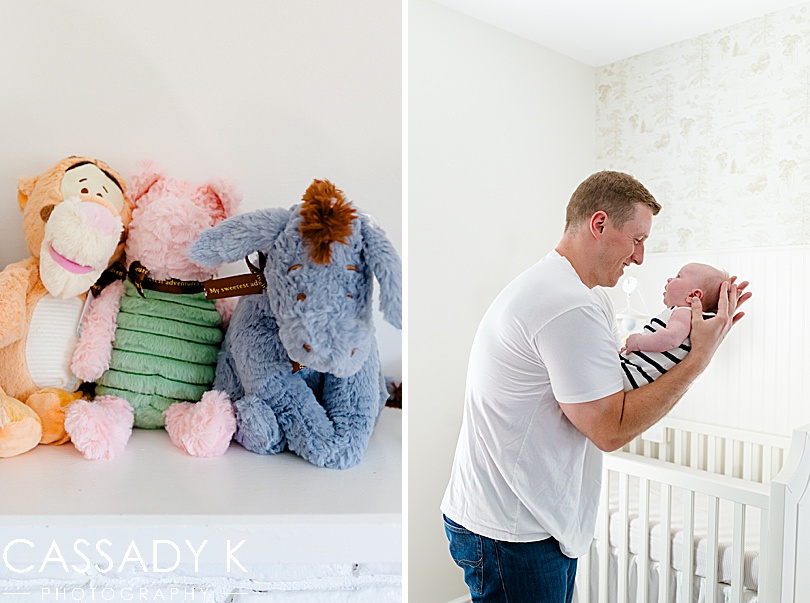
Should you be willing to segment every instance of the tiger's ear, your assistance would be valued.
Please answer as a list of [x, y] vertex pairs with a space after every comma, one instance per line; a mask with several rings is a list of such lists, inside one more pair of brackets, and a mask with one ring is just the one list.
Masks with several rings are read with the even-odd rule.
[[18, 203], [21, 210], [24, 210], [29, 198], [35, 187], [39, 177], [22, 177], [18, 179]]

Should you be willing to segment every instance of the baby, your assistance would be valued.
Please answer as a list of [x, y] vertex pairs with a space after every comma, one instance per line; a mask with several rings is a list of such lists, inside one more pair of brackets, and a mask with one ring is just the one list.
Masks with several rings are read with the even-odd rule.
[[625, 392], [650, 383], [682, 360], [691, 348], [689, 337], [691, 329], [691, 301], [694, 296], [701, 300], [704, 312], [716, 314], [721, 284], [729, 279], [727, 273], [706, 264], [691, 263], [682, 267], [676, 277], [667, 280], [663, 297], [667, 309], [644, 326], [644, 332], [630, 335], [620, 353]]

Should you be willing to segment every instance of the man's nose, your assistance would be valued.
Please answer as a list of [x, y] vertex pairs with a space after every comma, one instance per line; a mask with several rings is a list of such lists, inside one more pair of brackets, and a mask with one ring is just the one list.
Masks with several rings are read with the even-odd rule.
[[642, 264], [644, 256], [644, 247], [643, 243], [638, 245], [634, 251], [633, 255], [631, 257], [631, 261], [638, 265]]

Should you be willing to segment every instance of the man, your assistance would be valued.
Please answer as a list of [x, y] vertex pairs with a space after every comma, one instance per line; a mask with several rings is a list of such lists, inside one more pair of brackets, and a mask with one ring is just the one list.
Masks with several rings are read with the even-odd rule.
[[642, 184], [625, 173], [606, 171], [589, 176], [574, 192], [567, 207], [565, 231], [557, 248], [506, 286], [487, 311], [476, 334], [469, 360], [463, 420], [451, 476], [441, 507], [453, 557], [464, 572], [474, 603], [569, 603], [573, 595], [576, 559], [588, 551], [594, 533], [602, 470], [602, 451], [616, 450], [650, 427], [670, 410], [707, 365], [732, 325], [743, 316], [735, 310], [751, 293], [741, 294], [747, 283], [722, 285], [717, 316], [703, 321], [699, 298], [692, 301], [692, 350], [682, 362], [650, 385], [624, 393], [611, 304], [601, 287], [613, 287], [628, 265], [643, 263], [645, 243], [660, 205]]

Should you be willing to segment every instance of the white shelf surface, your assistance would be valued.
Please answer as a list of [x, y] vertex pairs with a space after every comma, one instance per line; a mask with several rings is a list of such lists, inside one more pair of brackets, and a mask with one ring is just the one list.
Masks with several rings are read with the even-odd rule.
[[[123, 456], [111, 461], [87, 461], [71, 446], [40, 446], [26, 454], [0, 461], [0, 548], [22, 539], [8, 550], [15, 567], [40, 566], [55, 541], [68, 565], [83, 562], [80, 552], [105, 562], [97, 547], [118, 562], [135, 555], [132, 542], [150, 567], [155, 545], [163, 558], [176, 558], [171, 544], [154, 542], [168, 540], [180, 547], [181, 567], [189, 567], [195, 560], [185, 540], [197, 549], [205, 539], [208, 543], [200, 560], [214, 574], [224, 573], [229, 540], [232, 548], [245, 541], [234, 555], [253, 577], [276, 564], [402, 563], [401, 467], [402, 451], [401, 410], [384, 408], [363, 460], [355, 467], [344, 471], [318, 468], [290, 452], [268, 456], [253, 454], [234, 442], [223, 456], [208, 459], [194, 458], [173, 446], [164, 430], [135, 430]], [[63, 569], [59, 561], [49, 561], [38, 577]], [[0, 564], [0, 578], [24, 578], [7, 569]], [[128, 561], [126, 570], [141, 564]]]

